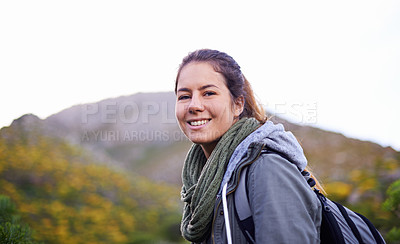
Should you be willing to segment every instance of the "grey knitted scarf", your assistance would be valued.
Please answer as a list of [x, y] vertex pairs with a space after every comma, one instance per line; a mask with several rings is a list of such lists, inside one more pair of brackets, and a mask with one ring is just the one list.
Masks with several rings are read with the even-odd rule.
[[251, 133], [259, 126], [259, 122], [253, 118], [242, 118], [231, 127], [221, 138], [207, 160], [200, 145], [193, 144], [187, 155], [183, 168], [182, 177], [183, 184], [181, 196], [184, 203], [183, 216], [181, 224], [181, 230], [183, 237], [189, 241], [196, 242], [204, 241], [210, 231], [216, 197], [226, 169], [226, 167], [232, 154], [241, 141]]

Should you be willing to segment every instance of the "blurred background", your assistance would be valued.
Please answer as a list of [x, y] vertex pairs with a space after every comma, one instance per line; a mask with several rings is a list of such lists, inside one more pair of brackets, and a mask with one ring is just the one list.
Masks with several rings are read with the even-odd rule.
[[180, 196], [181, 168], [190, 143], [179, 130], [174, 117], [175, 96], [173, 92], [175, 75], [182, 58], [190, 52], [200, 48], [211, 48], [227, 52], [238, 62], [271, 119], [293, 132], [303, 147], [313, 172], [322, 182], [329, 197], [368, 217], [379, 229], [389, 243], [400, 243], [400, 129], [400, 114], [398, 110], [400, 87], [400, 3], [396, 1], [336, 1], [332, 3], [287, 1], [283, 2], [195, 1], [148, 1], [144, 2], [112, 1], [2, 1], [0, 5], [0, 79], [3, 88], [0, 101], [0, 232], [14, 235], [15, 240], [50, 243], [183, 243], [179, 230], [181, 207]]

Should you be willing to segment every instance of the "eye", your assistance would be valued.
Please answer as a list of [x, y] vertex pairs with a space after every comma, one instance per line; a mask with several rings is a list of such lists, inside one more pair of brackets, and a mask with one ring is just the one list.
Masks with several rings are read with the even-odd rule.
[[178, 100], [183, 100], [188, 99], [191, 97], [188, 95], [182, 95], [178, 97]]
[[211, 91], [206, 91], [204, 94], [204, 96], [211, 96], [217, 94], [215, 92]]

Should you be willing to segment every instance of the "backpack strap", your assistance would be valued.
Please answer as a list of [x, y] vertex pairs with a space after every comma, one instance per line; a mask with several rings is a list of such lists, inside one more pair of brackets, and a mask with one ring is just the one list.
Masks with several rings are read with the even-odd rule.
[[377, 244], [383, 244], [385, 243], [382, 237], [371, 222], [364, 216], [356, 212], [353, 212], [356, 214], [366, 223], [372, 234]]
[[314, 188], [314, 192], [319, 200], [321, 204], [322, 208], [322, 219], [320, 231], [321, 231], [320, 235], [320, 239], [321, 243], [332, 244], [345, 244], [345, 240], [344, 239], [343, 234], [335, 217], [330, 207], [327, 203], [327, 199], [326, 198], [318, 189]]
[[363, 241], [359, 232], [358, 229], [354, 223], [350, 218], [347, 212], [344, 207], [340, 204], [333, 201], [332, 201], [338, 208], [340, 211], [342, 215], [346, 221], [348, 225], [351, 229], [354, 235], [360, 244], [364, 244], [364, 241]]
[[238, 219], [238, 224], [247, 241], [251, 244], [255, 244], [255, 230], [254, 223], [250, 207], [247, 188], [247, 181], [248, 167], [244, 167], [242, 170], [241, 175], [236, 191], [234, 195], [234, 205], [237, 221]]

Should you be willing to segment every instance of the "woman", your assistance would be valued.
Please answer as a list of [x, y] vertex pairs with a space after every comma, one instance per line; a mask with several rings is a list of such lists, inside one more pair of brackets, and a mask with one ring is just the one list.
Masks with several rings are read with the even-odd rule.
[[[233, 243], [247, 243], [247, 239], [240, 228], [235, 214], [234, 195], [243, 169], [248, 168], [246, 186], [255, 229], [254, 233], [255, 243], [318, 243], [321, 218], [319, 201], [300, 172], [305, 169], [307, 162], [302, 149], [292, 134], [284, 131], [283, 127], [266, 120], [264, 111], [255, 99], [251, 88], [234, 59], [225, 53], [214, 50], [202, 49], [191, 53], [185, 58], [179, 68], [175, 84], [176, 102], [176, 117], [183, 133], [194, 143], [185, 160], [182, 176], [183, 185], [181, 194], [184, 206], [181, 231], [184, 238], [195, 243], [228, 243], [231, 238]], [[227, 225], [225, 218], [230, 220]]]

